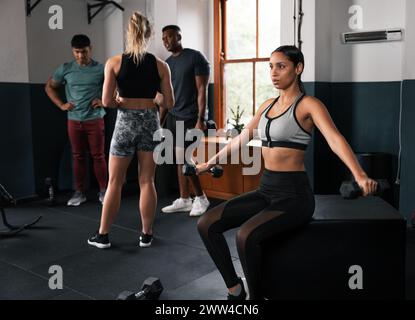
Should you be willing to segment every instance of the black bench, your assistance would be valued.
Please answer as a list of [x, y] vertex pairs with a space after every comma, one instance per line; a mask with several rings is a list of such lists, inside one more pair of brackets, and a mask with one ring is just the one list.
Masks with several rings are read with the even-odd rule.
[[313, 219], [309, 225], [292, 232], [280, 235], [266, 241], [263, 245], [262, 268], [261, 279], [264, 297], [268, 299], [403, 299], [405, 295], [405, 267], [406, 221], [394, 208], [380, 198], [373, 197], [345, 200], [338, 196], [316, 196], [316, 208]]

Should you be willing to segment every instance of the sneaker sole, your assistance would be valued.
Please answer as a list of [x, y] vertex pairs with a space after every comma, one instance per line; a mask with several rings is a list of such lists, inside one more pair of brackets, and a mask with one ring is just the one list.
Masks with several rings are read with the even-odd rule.
[[94, 246], [100, 249], [106, 249], [111, 247], [111, 246], [110, 242], [109, 244], [102, 244], [94, 242], [92, 242], [88, 240], [89, 241], [87, 241], [89, 245]]
[[85, 200], [79, 203], [73, 204], [67, 203], [67, 206], [73, 206], [74, 207], [79, 206], [87, 201]]
[[140, 240], [139, 246], [143, 248], [150, 247], [152, 243], [152, 241], [149, 243], [142, 243]]
[[203, 215], [209, 208], [208, 206], [203, 212], [199, 212], [195, 213], [190, 212], [189, 216], [193, 217], [197, 217]]
[[189, 216], [192, 217], [197, 217], [201, 216], [206, 212], [201, 212], [203, 213], [190, 213]]
[[186, 212], [190, 212], [192, 209], [192, 207], [188, 207], [188, 208], [179, 209], [171, 210], [167, 209], [167, 210], [165, 209], [160, 210], [164, 213], [171, 213]]

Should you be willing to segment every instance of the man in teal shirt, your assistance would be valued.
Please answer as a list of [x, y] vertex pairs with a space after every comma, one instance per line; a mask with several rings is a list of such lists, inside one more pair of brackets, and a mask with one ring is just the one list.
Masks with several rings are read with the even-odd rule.
[[[92, 59], [90, 39], [85, 35], [75, 35], [71, 40], [72, 52], [75, 59], [71, 62], [62, 64], [48, 81], [45, 88], [47, 95], [61, 110], [67, 112], [68, 118], [68, 133], [72, 149], [75, 184], [75, 192], [68, 202], [68, 206], [77, 206], [86, 201], [84, 182], [87, 168], [86, 157], [86, 152], [89, 152], [93, 160], [94, 172], [99, 184], [100, 190], [98, 197], [102, 204], [104, 198], [107, 182], [107, 167], [104, 150], [105, 146], [104, 116], [105, 111], [101, 101], [103, 80], [104, 80], [104, 66]], [[60, 86], [65, 86], [66, 102], [61, 99], [58, 90]]]

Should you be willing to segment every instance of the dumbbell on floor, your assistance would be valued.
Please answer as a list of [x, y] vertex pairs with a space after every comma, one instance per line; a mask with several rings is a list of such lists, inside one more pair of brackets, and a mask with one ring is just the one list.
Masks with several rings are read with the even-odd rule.
[[[360, 196], [362, 196], [362, 190], [356, 181], [346, 181], [344, 182], [343, 182], [340, 188], [340, 192], [341, 196], [345, 199], [354, 199]], [[377, 189], [375, 193], [372, 195], [376, 195], [376, 196], [380, 195], [385, 191], [390, 188], [390, 186], [387, 180], [383, 179], [374, 180], [377, 182]]]
[[124, 291], [118, 295], [117, 300], [158, 300], [159, 297], [163, 290], [163, 287], [160, 280], [158, 278], [150, 277], [144, 280], [142, 288], [139, 292]]
[[[183, 165], [182, 172], [184, 176], [191, 176], [196, 175], [196, 166], [193, 164], [189, 164], [187, 163]], [[221, 166], [217, 165], [215, 165], [215, 166], [209, 169], [209, 173], [215, 178], [218, 178], [222, 176], [223, 174], [223, 169]]]

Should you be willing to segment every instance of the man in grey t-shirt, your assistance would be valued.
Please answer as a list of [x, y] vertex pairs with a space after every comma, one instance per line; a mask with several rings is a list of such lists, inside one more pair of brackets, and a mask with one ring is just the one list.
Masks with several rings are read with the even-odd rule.
[[[170, 25], [163, 28], [163, 33], [162, 37], [164, 45], [168, 51], [173, 53], [166, 61], [171, 70], [174, 93], [176, 101], [174, 107], [167, 113], [165, 109], [161, 109], [161, 123], [164, 123], [164, 127], [172, 132], [174, 139], [176, 135], [176, 127], [179, 121], [183, 121], [184, 130], [196, 128], [202, 131], [206, 129], [205, 119], [206, 103], [206, 92], [209, 79], [210, 69], [209, 61], [198, 51], [191, 49], [183, 48], [181, 41], [182, 37], [180, 28], [175, 25]], [[190, 211], [190, 216], [200, 216], [207, 210], [210, 204], [201, 187], [198, 176], [185, 177], [182, 173], [182, 165], [177, 165], [180, 194], [180, 198], [174, 201], [172, 205], [162, 208], [162, 211], [166, 213]], [[189, 180], [196, 194], [195, 201], [190, 197]], [[190, 145], [193, 141], [184, 141], [184, 148]], [[175, 147], [177, 148], [176, 141], [174, 141]]]

